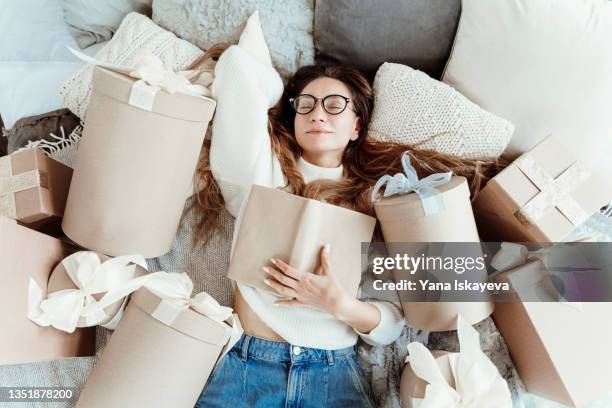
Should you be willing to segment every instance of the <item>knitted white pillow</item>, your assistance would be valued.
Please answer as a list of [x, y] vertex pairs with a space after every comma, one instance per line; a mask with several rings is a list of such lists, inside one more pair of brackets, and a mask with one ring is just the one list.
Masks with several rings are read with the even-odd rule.
[[499, 157], [509, 143], [515, 127], [509, 122], [482, 109], [448, 85], [433, 79], [424, 73], [401, 64], [384, 63], [377, 72], [374, 82], [375, 103], [372, 118], [368, 131], [369, 136], [376, 140], [401, 143], [424, 149], [430, 149], [467, 158]]
[[[112, 39], [96, 54], [94, 58], [110, 63], [130, 66], [140, 51], [147, 48], [160, 58], [166, 67], [175, 70], [183, 70], [202, 53], [200, 49], [187, 41], [179, 39], [172, 33], [158, 26], [145, 16], [134, 12], [126, 16]], [[80, 118], [84, 119], [91, 92], [91, 85], [93, 69], [92, 65], [85, 65], [64, 83], [60, 90], [60, 98], [65, 106]]]
[[193, 43], [205, 50], [214, 44], [220, 42], [236, 43], [244, 27], [244, 22], [254, 11], [259, 11], [265, 39], [269, 47], [273, 65], [284, 78], [289, 76], [301, 66], [313, 64], [315, 52], [313, 36], [314, 0], [231, 0], [153, 0], [153, 21], [184, 39]]

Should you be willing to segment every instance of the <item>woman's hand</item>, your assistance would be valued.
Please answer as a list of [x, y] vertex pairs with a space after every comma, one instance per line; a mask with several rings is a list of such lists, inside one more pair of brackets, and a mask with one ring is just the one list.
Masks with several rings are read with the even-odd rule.
[[358, 300], [346, 293], [329, 265], [329, 257], [330, 249], [328, 244], [322, 248], [320, 255], [321, 259], [321, 273], [317, 274], [297, 270], [281, 260], [271, 259], [274, 267], [263, 267], [269, 277], [263, 281], [281, 295], [293, 298], [289, 300], [278, 300], [274, 304], [293, 306], [307, 306], [330, 313], [337, 319], [346, 323], [361, 333], [368, 333], [379, 324], [381, 317], [379, 309], [372, 304]]
[[277, 300], [275, 304], [293, 306], [297, 305], [307, 306], [336, 315], [342, 311], [352, 299], [343, 289], [335, 274], [331, 270], [329, 264], [329, 245], [325, 245], [320, 251], [321, 273], [317, 274], [299, 270], [278, 259], [271, 259], [273, 266], [263, 268], [269, 277], [263, 281], [281, 295], [293, 298], [289, 300]]

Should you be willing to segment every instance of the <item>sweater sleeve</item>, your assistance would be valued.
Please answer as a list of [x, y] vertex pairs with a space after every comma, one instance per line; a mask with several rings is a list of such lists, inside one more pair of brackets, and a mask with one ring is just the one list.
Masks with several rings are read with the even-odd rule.
[[275, 187], [283, 183], [283, 175], [278, 160], [272, 152], [270, 137], [268, 131], [268, 110], [276, 104], [282, 94], [283, 86], [282, 80], [270, 61], [263, 35], [258, 23], [246, 28], [241, 37], [239, 44], [229, 47], [221, 56], [215, 67], [215, 77], [212, 87], [212, 93], [218, 103], [213, 121], [210, 157], [211, 170], [219, 186], [228, 210], [233, 216], [237, 215], [247, 192], [252, 184]]
[[380, 321], [378, 325], [368, 333], [366, 334], [354, 329], [357, 334], [367, 343], [371, 345], [386, 345], [391, 343], [397, 339], [401, 334], [405, 323], [402, 312], [398, 306], [391, 302], [385, 301], [373, 301], [371, 302], [367, 302], [378, 308], [380, 312]]

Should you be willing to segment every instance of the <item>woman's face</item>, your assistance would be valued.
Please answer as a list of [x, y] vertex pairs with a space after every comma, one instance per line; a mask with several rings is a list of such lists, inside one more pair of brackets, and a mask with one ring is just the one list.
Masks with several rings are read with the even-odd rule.
[[294, 131], [297, 142], [303, 150], [304, 159], [315, 165], [333, 167], [340, 165], [344, 150], [349, 142], [359, 137], [360, 123], [359, 119], [355, 112], [352, 99], [341, 114], [332, 115], [324, 110], [322, 104], [322, 98], [331, 95], [341, 95], [348, 98], [353, 98], [347, 86], [342, 82], [333, 78], [322, 77], [312, 81], [302, 90], [301, 95], [308, 94], [318, 98], [314, 110], [306, 114], [295, 114]]

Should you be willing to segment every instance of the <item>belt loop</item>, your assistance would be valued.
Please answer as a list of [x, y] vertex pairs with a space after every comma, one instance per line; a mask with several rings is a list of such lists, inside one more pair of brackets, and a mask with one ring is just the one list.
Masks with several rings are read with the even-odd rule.
[[333, 352], [332, 350], [326, 350], [327, 358], [328, 365], [334, 365], [335, 363]]
[[241, 354], [241, 360], [243, 361], [247, 361], [248, 359], [248, 350], [250, 341], [252, 338], [252, 336], [245, 334], [243, 338]]

